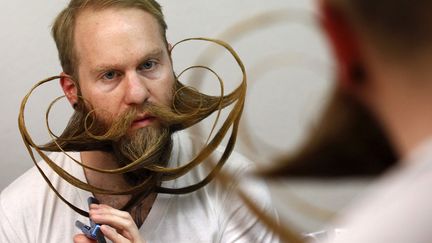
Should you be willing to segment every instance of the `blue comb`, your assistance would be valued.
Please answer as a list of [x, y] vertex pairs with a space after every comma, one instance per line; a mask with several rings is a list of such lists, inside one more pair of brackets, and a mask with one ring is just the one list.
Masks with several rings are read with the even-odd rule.
[[[90, 226], [87, 225], [78, 220], [75, 222], [75, 226], [79, 228], [88, 238], [95, 240], [99, 243], [106, 243], [106, 241], [100, 229], [100, 225], [95, 223], [93, 220], [89, 219], [90, 223]], [[90, 197], [89, 197], [87, 201], [88, 201], [88, 205], [93, 204], [99, 204], [99, 202], [96, 198]]]

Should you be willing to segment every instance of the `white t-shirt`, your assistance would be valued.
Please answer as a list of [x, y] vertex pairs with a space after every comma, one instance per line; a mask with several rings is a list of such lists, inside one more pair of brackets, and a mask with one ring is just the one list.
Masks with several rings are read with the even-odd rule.
[[[250, 213], [237, 196], [234, 189], [237, 185], [232, 184], [228, 190], [214, 181], [205, 187], [195, 192], [184, 195], [171, 195], [159, 194], [145, 222], [140, 228], [141, 236], [150, 243], [170, 242], [277, 242], [276, 237], [265, 228], [254, 215]], [[0, 242], [35, 242], [48, 243], [71, 242], [74, 235], [81, 232], [74, 225], [75, 219], [88, 223], [88, 219], [76, 213], [55, 196], [35, 167], [24, 174], [1, 192], [0, 199]], [[202, 147], [202, 143], [198, 143], [182, 132], [173, 135], [173, 147], [170, 165], [174, 167], [191, 160]], [[87, 211], [87, 198], [92, 194], [70, 185], [55, 174], [42, 160], [40, 163], [54, 185], [63, 196], [76, 206]], [[269, 213], [275, 215], [266, 186], [260, 182], [249, 180], [240, 183], [240, 187], [244, 188], [257, 203]], [[86, 181], [82, 168], [62, 153], [53, 153], [49, 156], [60, 166], [81, 180]], [[180, 187], [194, 183], [205, 177], [209, 171], [200, 166], [181, 178], [162, 184], [166, 187]], [[225, 166], [232, 173], [240, 177], [242, 173], [251, 168], [251, 163], [237, 153], [233, 153]], [[74, 158], [79, 159], [79, 153], [70, 153]], [[219, 158], [222, 152], [219, 148], [215, 158]]]
[[420, 146], [395, 168], [384, 176], [366, 195], [362, 201], [345, 212], [336, 225], [336, 227], [342, 228], [343, 232], [334, 239], [327, 240], [328, 243], [431, 243], [432, 240], [432, 139], [425, 142]]

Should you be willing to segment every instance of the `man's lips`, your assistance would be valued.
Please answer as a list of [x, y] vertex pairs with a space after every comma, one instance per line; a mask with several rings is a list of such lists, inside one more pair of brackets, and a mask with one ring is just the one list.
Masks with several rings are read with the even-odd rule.
[[139, 128], [144, 127], [149, 125], [154, 121], [156, 120], [156, 117], [147, 114], [143, 114], [143, 115], [136, 116], [138, 117], [132, 122], [131, 127], [134, 128]]

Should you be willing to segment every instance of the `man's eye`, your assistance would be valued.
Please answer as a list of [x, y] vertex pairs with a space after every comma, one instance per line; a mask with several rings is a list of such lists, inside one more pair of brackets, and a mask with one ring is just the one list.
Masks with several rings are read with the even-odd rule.
[[140, 65], [139, 69], [143, 71], [147, 71], [151, 70], [156, 66], [156, 62], [154, 61], [148, 61], [144, 62], [144, 63]]
[[117, 74], [115, 71], [108, 71], [110, 72], [106, 72], [103, 76], [104, 79], [110, 80], [115, 78]]

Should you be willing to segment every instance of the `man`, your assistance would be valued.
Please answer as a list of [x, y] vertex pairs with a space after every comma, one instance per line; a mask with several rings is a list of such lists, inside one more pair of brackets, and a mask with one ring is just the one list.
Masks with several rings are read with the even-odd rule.
[[[0, 242], [61, 242], [73, 240], [77, 242], [90, 242], [74, 225], [75, 220], [86, 221], [86, 218], [73, 211], [59, 199], [60, 194], [68, 202], [80, 209], [86, 209], [86, 199], [94, 195], [102, 205], [91, 204], [89, 214], [91, 219], [102, 225], [101, 229], [107, 238], [114, 242], [233, 242], [269, 242], [275, 239], [242, 204], [235, 194], [236, 182], [225, 188], [214, 182], [200, 190], [184, 195], [171, 195], [157, 194], [153, 188], [182, 188], [200, 181], [209, 173], [206, 167], [202, 166], [190, 171], [185, 176], [162, 183], [164, 174], [158, 175], [153, 172], [164, 165], [173, 168], [180, 167], [183, 162], [192, 160], [205, 145], [181, 132], [172, 133], [182, 127], [173, 128], [173, 122], [163, 116], [174, 117], [169, 108], [179, 94], [171, 63], [170, 49], [165, 36], [166, 27], [160, 5], [152, 0], [131, 1], [97, 0], [72, 0], [69, 5], [57, 18], [53, 27], [53, 33], [58, 49], [63, 71], [60, 83], [67, 98], [76, 112], [63, 134], [53, 142], [42, 148], [53, 151], [58, 144], [69, 153], [54, 152], [44, 161], [52, 161], [66, 172], [90, 186], [94, 194], [68, 184], [81, 185], [68, 176], [67, 182], [47, 166], [42, 162], [38, 164], [50, 183], [59, 194], [55, 195], [38, 173], [37, 168], [32, 168], [2, 192], [0, 200]], [[264, 210], [273, 213], [269, 205], [269, 195], [264, 186], [258, 183], [248, 185]], [[243, 157], [234, 153], [227, 163], [232, 173], [238, 176], [251, 166]], [[140, 160], [145, 159], [138, 170], [122, 174], [99, 172], [117, 169]], [[180, 94], [186, 103], [206, 106], [207, 99], [202, 105], [191, 97], [183, 97], [188, 92]], [[223, 149], [218, 149], [207, 159], [208, 165], [222, 155]], [[121, 193], [140, 185], [149, 185], [146, 190]], [[84, 163], [84, 170], [73, 161]]]

